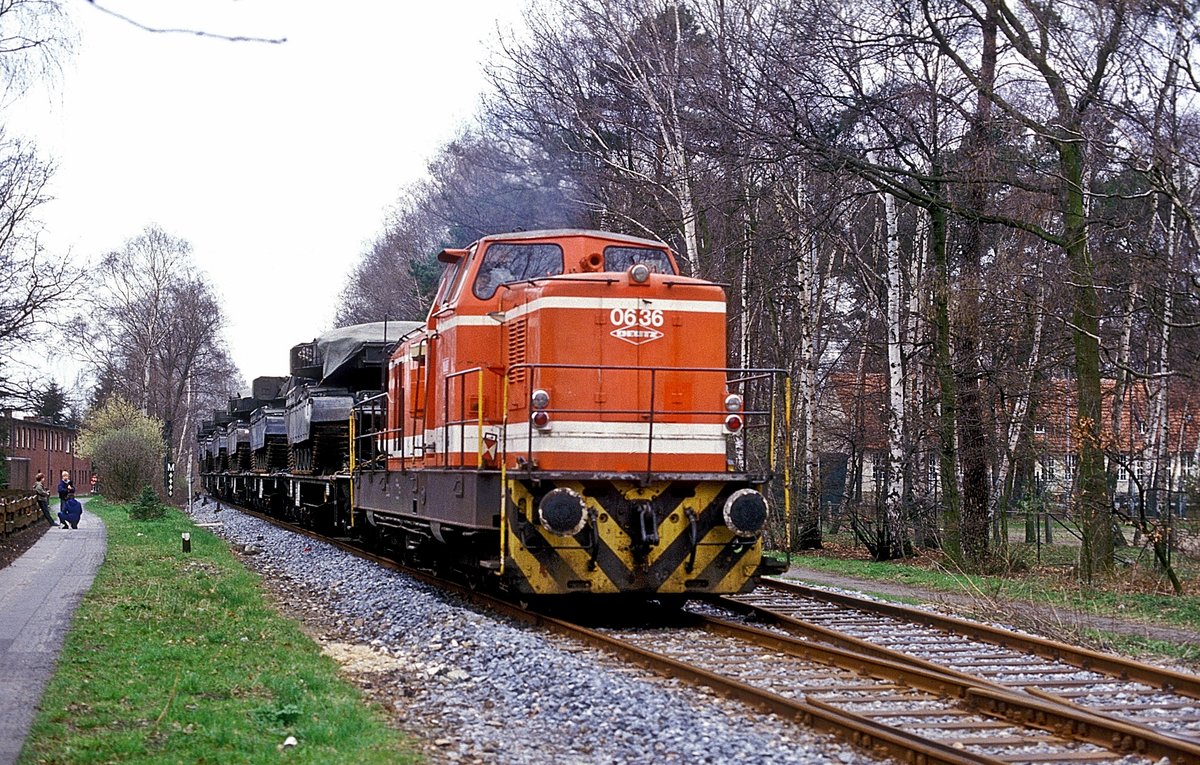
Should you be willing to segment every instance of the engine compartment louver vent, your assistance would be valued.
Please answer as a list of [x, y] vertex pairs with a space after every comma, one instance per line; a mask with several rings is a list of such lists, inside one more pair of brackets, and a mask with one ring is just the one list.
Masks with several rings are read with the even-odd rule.
[[522, 366], [518, 366], [526, 363], [526, 353], [527, 319], [523, 317], [506, 323], [507, 339], [507, 365], [509, 369], [509, 384], [519, 384], [525, 382], [528, 370]]

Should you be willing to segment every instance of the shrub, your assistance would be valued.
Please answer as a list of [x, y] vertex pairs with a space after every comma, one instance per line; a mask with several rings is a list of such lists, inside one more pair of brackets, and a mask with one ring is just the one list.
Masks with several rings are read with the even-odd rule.
[[157, 495], [150, 486], [145, 486], [136, 502], [130, 506], [129, 511], [130, 518], [134, 520], [158, 520], [164, 518], [166, 514], [166, 507], [159, 499]]
[[104, 495], [116, 501], [131, 501], [144, 486], [157, 484], [161, 476], [164, 448], [161, 422], [119, 398], [113, 397], [89, 414], [80, 434], [79, 449], [83, 455], [91, 458], [104, 485]]

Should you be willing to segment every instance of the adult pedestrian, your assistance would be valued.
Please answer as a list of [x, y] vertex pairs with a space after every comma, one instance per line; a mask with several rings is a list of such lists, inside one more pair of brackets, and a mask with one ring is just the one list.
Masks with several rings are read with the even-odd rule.
[[35, 477], [35, 483], [33, 488], [39, 508], [48, 524], [55, 525], [55, 521], [49, 510], [49, 505], [48, 500], [50, 495], [46, 484], [45, 475], [39, 471]]
[[69, 494], [73, 494], [75, 489], [68, 470], [61, 471], [61, 478], [57, 486], [57, 492], [60, 499], [60, 505], [66, 502]]
[[77, 529], [82, 515], [82, 504], [75, 498], [73, 488], [68, 495], [67, 499], [63, 504], [58, 513], [58, 517], [62, 523], [62, 528], [68, 528]]

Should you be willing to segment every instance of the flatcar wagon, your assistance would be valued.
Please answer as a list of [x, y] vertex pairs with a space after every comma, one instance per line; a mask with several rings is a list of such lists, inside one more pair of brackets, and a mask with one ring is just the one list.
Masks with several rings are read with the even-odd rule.
[[[438, 255], [445, 268], [426, 321], [392, 328], [404, 334], [389, 342], [386, 327], [340, 359], [358, 359], [354, 373], [294, 364], [287, 400], [289, 442], [294, 455], [286, 472], [205, 474], [209, 491], [363, 537], [406, 557], [453, 569], [522, 596], [622, 593], [667, 598], [744, 592], [772, 564], [763, 556], [762, 533], [768, 518], [767, 488], [775, 476], [777, 429], [786, 429], [786, 379], [780, 371], [726, 368], [726, 301], [722, 285], [680, 275], [672, 251], [662, 242], [596, 231], [558, 230], [495, 235]], [[338, 390], [343, 408], [323, 427], [330, 444], [319, 460], [292, 436], [293, 393], [303, 390], [312, 412], [323, 388]], [[373, 342], [391, 353], [364, 351]], [[312, 355], [320, 355], [321, 339], [312, 343]]]

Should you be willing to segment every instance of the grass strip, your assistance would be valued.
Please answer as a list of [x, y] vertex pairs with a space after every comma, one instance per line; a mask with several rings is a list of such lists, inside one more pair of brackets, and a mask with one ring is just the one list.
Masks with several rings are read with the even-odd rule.
[[[245, 569], [221, 540], [172, 509], [159, 521], [131, 521], [126, 508], [93, 498], [86, 510], [102, 517], [108, 529], [107, 558], [76, 614], [55, 675], [46, 691], [20, 763], [281, 763], [412, 763], [420, 761], [398, 732], [388, 728], [380, 711], [368, 705], [353, 686], [339, 677], [336, 664], [302, 633], [296, 621], [280, 616], [265, 602], [259, 577]], [[191, 532], [191, 553], [182, 553], [181, 532]], [[287, 736], [295, 736], [298, 746], [281, 748]]]
[[1176, 596], [1120, 592], [1082, 585], [1064, 587], [1060, 581], [1039, 577], [1008, 578], [1004, 577], [960, 574], [907, 565], [899, 562], [880, 562], [801, 555], [791, 558], [794, 565], [873, 581], [894, 582], [934, 590], [1044, 603], [1067, 608], [1087, 614], [1108, 615], [1116, 614], [1148, 623], [1200, 629], [1200, 597], [1193, 595]]

